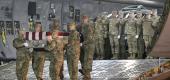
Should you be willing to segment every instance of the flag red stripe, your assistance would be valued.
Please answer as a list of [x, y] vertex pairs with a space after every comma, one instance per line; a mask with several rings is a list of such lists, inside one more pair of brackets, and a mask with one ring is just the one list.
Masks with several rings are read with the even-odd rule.
[[39, 40], [42, 40], [42, 32], [39, 32]]
[[26, 40], [28, 40], [29, 36], [29, 32], [26, 32]]
[[32, 40], [35, 40], [35, 32], [32, 32]]

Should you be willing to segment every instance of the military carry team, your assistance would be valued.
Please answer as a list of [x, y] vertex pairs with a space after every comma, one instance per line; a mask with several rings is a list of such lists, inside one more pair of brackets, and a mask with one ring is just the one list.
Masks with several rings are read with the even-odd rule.
[[[141, 12], [135, 12], [137, 13], [131, 12], [125, 14], [121, 11], [112, 11], [112, 17], [108, 18], [108, 13], [103, 13], [97, 16], [96, 20], [92, 20], [87, 16], [83, 16], [82, 21], [79, 25], [72, 21], [67, 25], [69, 34], [67, 38], [62, 38], [55, 34], [61, 31], [60, 26], [58, 20], [54, 19], [52, 25], [50, 25], [50, 31], [52, 35], [47, 37], [46, 45], [42, 45], [43, 41], [39, 40], [31, 41], [28, 42], [35, 46], [41, 45], [44, 48], [38, 48], [36, 47], [32, 48], [28, 48], [28, 43], [24, 37], [25, 33], [23, 29], [20, 30], [17, 38], [13, 40], [13, 46], [17, 49], [16, 56], [17, 54], [16, 63], [16, 74], [18, 80], [28, 80], [27, 77], [28, 72], [29, 62], [32, 61], [32, 66], [34, 73], [36, 76], [37, 80], [43, 80], [43, 70], [46, 57], [48, 57], [50, 62], [49, 73], [51, 80], [63, 80], [64, 78], [63, 70], [65, 54], [66, 54], [66, 58], [70, 77], [70, 80], [78, 80], [78, 71], [83, 75], [83, 80], [91, 80], [91, 76], [90, 73], [92, 70], [93, 59], [104, 59], [107, 52], [105, 52], [104, 47], [105, 42], [106, 38], [109, 38], [111, 47], [111, 52], [112, 54], [111, 59], [136, 59], [134, 58], [143, 59], [144, 57], [144, 53], [146, 54], [147, 58], [151, 58], [148, 53], [153, 45], [152, 42], [154, 38], [158, 34], [159, 26], [159, 17], [157, 14], [157, 10], [153, 10], [146, 14], [142, 14]], [[42, 32], [42, 26], [40, 22], [36, 22], [35, 27], [35, 32]], [[80, 60], [81, 65], [81, 69], [78, 69], [78, 64]]]

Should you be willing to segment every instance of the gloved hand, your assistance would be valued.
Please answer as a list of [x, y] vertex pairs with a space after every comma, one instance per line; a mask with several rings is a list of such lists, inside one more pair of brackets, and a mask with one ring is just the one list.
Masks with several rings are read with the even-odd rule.
[[139, 38], [139, 35], [136, 35], [135, 38]]
[[119, 34], [117, 38], [120, 39], [120, 35]]
[[127, 38], [128, 37], [125, 37], [125, 41]]
[[32, 53], [33, 52], [33, 48], [29, 48], [29, 52]]
[[84, 44], [80, 43], [80, 47], [81, 46]]
[[30, 46], [27, 44], [29, 43], [27, 43], [22, 44], [26, 47]]

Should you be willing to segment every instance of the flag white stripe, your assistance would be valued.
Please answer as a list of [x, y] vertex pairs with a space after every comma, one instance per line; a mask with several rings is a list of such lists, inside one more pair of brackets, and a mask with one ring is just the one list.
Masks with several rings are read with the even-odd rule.
[[29, 32], [29, 38], [27, 39], [32, 40], [32, 32]]
[[39, 40], [39, 32], [35, 32], [35, 40]]
[[47, 39], [46, 32], [42, 32], [42, 40], [46, 40]]

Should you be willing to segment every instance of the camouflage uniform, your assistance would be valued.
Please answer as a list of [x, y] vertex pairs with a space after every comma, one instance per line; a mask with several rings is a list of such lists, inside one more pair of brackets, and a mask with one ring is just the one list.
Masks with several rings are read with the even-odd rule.
[[17, 38], [13, 40], [13, 46], [17, 49], [16, 56], [17, 56], [16, 59], [16, 71], [17, 79], [20, 80], [28, 80], [27, 77], [28, 70], [29, 66], [29, 62], [31, 58], [30, 55], [29, 49], [24, 46], [25, 40], [20, 38]]
[[144, 58], [144, 42], [142, 34], [143, 31], [142, 26], [142, 22], [143, 18], [142, 17], [142, 13], [138, 13], [137, 16], [136, 20], [137, 34], [138, 35], [137, 42], [137, 58], [140, 59]]
[[90, 73], [92, 70], [93, 56], [95, 48], [94, 39], [94, 28], [92, 24], [90, 23], [83, 23], [82, 26], [82, 30], [81, 30], [83, 35], [84, 35], [83, 49], [84, 53], [82, 54], [81, 52], [81, 57], [82, 57], [80, 61], [81, 61], [82, 69], [84, 76], [84, 78], [82, 79], [86, 80], [90, 80], [91, 78]]
[[119, 33], [119, 22], [117, 18], [113, 18], [110, 20], [109, 27], [109, 35], [111, 47], [112, 53], [113, 55], [112, 59], [117, 59], [118, 58], [119, 48], [119, 41], [118, 37]]
[[36, 47], [35, 46], [42, 45], [43, 43], [43, 41], [41, 40], [37, 40], [39, 41], [31, 41], [31, 44], [35, 45], [34, 46], [33, 51], [32, 54], [32, 66], [34, 73], [36, 76], [37, 80], [43, 80], [42, 75], [43, 75], [43, 71], [45, 60], [45, 56], [46, 58], [44, 48], [40, 48]]
[[148, 52], [151, 48], [151, 42], [154, 35], [154, 30], [152, 26], [152, 20], [150, 19], [145, 18], [144, 20], [143, 18], [142, 28], [143, 26], [143, 37], [145, 44], [145, 50], [148, 55]]
[[136, 57], [137, 51], [137, 39], [134, 37], [137, 35], [137, 31], [136, 20], [133, 18], [129, 19], [128, 19], [125, 24], [125, 33], [126, 37], [125, 38], [127, 39], [128, 51], [129, 55], [130, 53], [130, 57], [128, 58], [132, 59], [130, 58], [134, 59]]
[[103, 32], [102, 34], [103, 28], [101, 22], [101, 17], [98, 17], [96, 22], [95, 23], [95, 28], [94, 26], [95, 30], [94, 28], [95, 32], [95, 45], [96, 55], [96, 59], [103, 59], [104, 55], [104, 43]]
[[121, 11], [119, 11], [118, 15], [118, 19], [119, 23], [118, 24], [119, 28], [119, 32], [118, 36], [119, 40], [119, 46], [120, 44], [119, 48], [118, 59], [126, 59], [127, 57], [126, 46], [125, 33], [124, 32], [125, 28], [125, 24], [127, 20], [124, 18], [123, 17], [124, 13]]
[[70, 80], [78, 80], [78, 65], [80, 54], [80, 36], [79, 32], [78, 32], [75, 30], [71, 30], [69, 35], [68, 38], [68, 42], [66, 54], [67, 54], [67, 61], [68, 67], [70, 78]]
[[161, 16], [153, 16], [152, 19], [152, 28], [154, 29], [154, 33], [151, 43], [151, 47], [150, 45], [151, 49], [154, 45], [159, 36], [161, 28], [160, 27], [160, 19], [159, 21], [160, 17]]
[[47, 46], [45, 46], [45, 49], [49, 51], [50, 51], [50, 67], [49, 68], [50, 72], [50, 76], [52, 80], [59, 80], [63, 78], [61, 75], [63, 70], [62, 67], [63, 69], [64, 57], [64, 43], [62, 39], [60, 39], [54, 38], [52, 41], [47, 44]]

